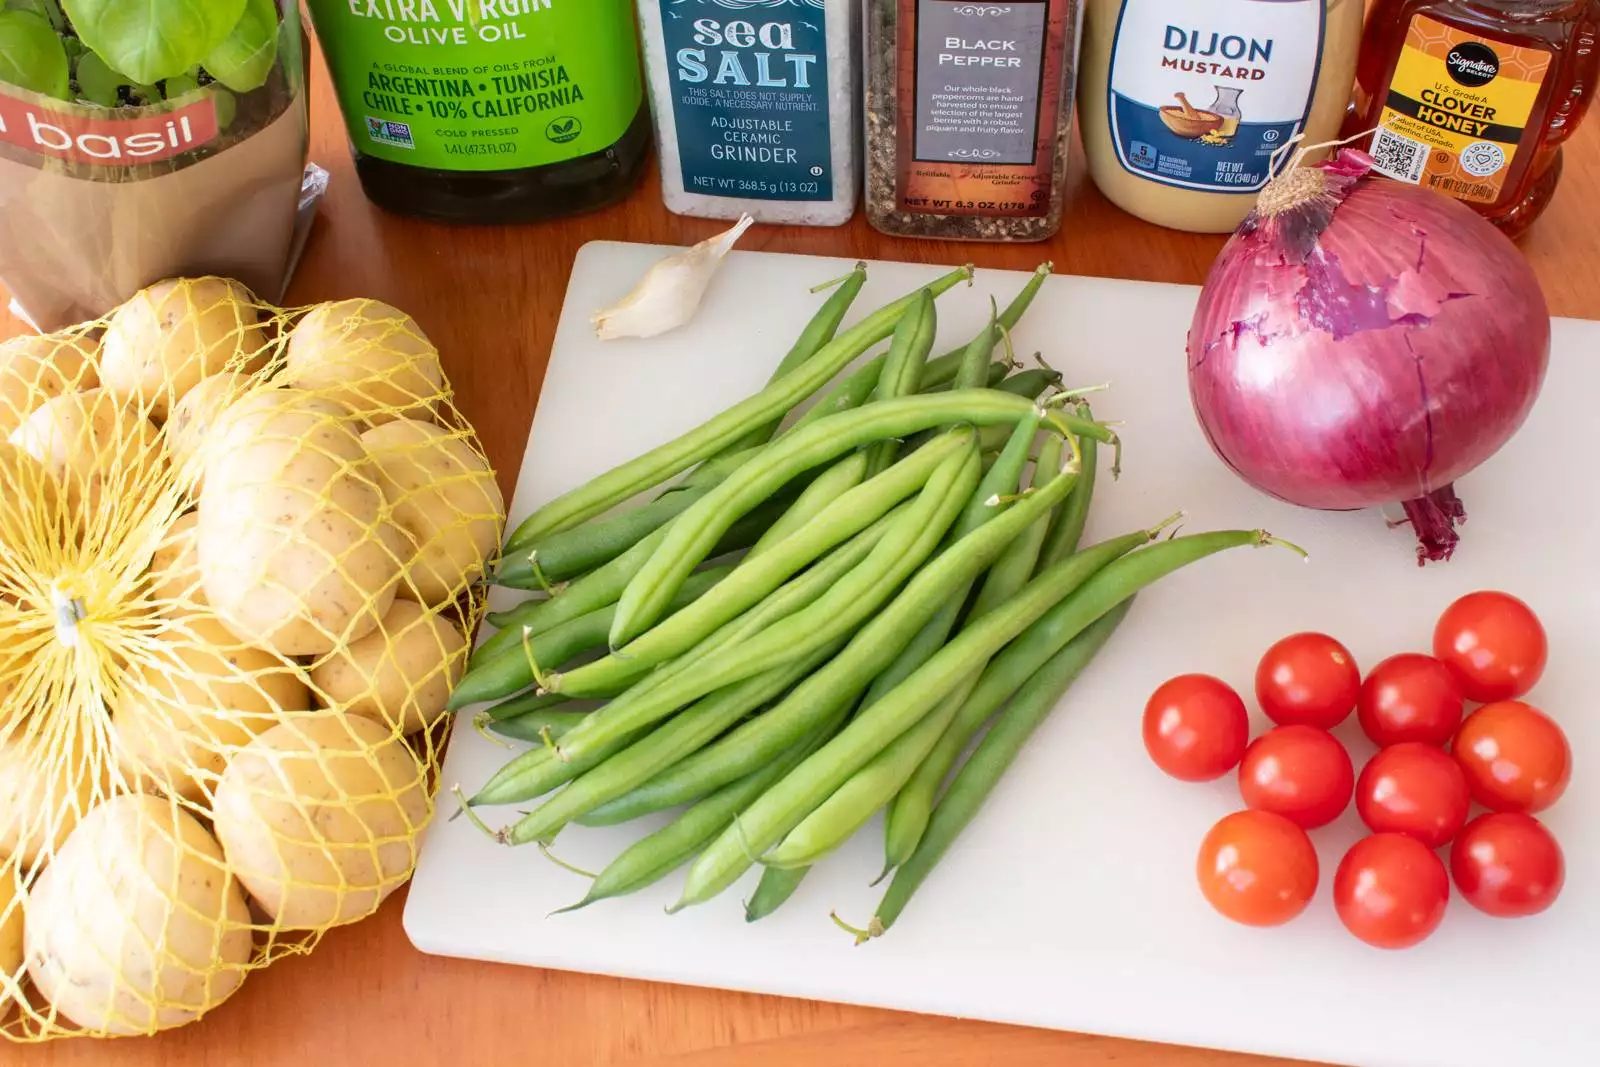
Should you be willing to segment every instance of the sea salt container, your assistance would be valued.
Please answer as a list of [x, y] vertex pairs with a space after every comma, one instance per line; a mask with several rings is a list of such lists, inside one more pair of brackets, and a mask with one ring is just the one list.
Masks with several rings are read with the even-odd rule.
[[763, 223], [838, 226], [851, 219], [857, 204], [860, 167], [860, 0], [638, 0], [647, 75], [657, 139], [665, 205], [678, 214], [730, 220], [748, 214]]

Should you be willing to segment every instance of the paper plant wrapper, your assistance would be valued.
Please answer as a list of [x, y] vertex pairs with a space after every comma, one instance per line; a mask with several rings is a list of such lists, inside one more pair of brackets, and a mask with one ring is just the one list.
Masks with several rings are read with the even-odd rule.
[[0, 83], [0, 279], [28, 320], [45, 332], [101, 315], [144, 286], [165, 277], [214, 274], [237, 278], [266, 300], [281, 300], [293, 248], [308, 136], [304, 54], [295, 5], [287, 8], [296, 32], [285, 32], [279, 62], [266, 86], [231, 100], [210, 87], [159, 105], [113, 111], [67, 104]]

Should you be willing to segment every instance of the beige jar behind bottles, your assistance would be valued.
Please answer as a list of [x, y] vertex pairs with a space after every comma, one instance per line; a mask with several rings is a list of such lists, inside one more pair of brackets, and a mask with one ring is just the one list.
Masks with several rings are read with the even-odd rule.
[[1278, 150], [1299, 135], [1308, 146], [1336, 138], [1350, 98], [1362, 28], [1363, 0], [1087, 0], [1079, 89], [1079, 113], [1091, 176], [1102, 193], [1124, 210], [1160, 226], [1197, 232], [1232, 232], [1249, 213], [1261, 188], [1294, 154]]

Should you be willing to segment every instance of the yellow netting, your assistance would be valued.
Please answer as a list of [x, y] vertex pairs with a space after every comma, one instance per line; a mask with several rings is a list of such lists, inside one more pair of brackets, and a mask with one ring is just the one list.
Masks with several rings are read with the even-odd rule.
[[77, 1034], [142, 1034], [190, 1022], [232, 994], [250, 970], [311, 946], [328, 927], [364, 918], [412, 873], [419, 832], [430, 816], [443, 709], [483, 606], [480, 579], [501, 541], [504, 505], [473, 431], [452, 404], [436, 351], [407, 315], [376, 301], [351, 300], [291, 312], [263, 306], [235, 282], [208, 277], [156, 284], [97, 324], [0, 344], [0, 1031], [18, 1041]]

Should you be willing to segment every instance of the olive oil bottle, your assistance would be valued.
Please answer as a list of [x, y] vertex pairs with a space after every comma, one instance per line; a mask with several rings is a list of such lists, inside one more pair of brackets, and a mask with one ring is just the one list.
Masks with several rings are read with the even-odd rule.
[[358, 174], [368, 197], [386, 210], [451, 222], [508, 223], [566, 215], [602, 207], [625, 197], [637, 185], [647, 156], [650, 135], [631, 0], [307, 0], [345, 119]]

